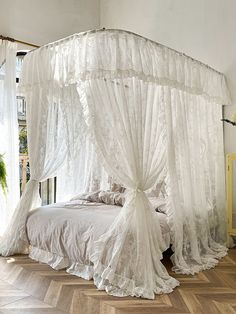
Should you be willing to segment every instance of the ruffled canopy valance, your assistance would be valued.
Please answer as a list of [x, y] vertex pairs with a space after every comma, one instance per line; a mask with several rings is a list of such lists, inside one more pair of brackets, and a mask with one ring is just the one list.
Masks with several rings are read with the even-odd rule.
[[111, 79], [116, 78], [139, 77], [143, 80], [157, 83], [158, 85], [175, 87], [175, 88], [195, 94], [203, 95], [220, 104], [225, 105], [230, 104], [230, 98], [224, 75], [218, 72], [198, 61], [174, 50], [130, 32], [119, 30], [100, 30], [76, 34], [65, 39], [42, 47], [30, 53], [25, 57], [24, 66], [21, 84], [21, 89], [26, 89], [36, 84], [56, 84], [63, 86], [90, 79], [99, 78], [106, 78]]
[[[90, 181], [101, 182], [106, 176], [110, 176], [123, 185], [127, 191], [125, 204], [114, 222], [100, 238], [94, 240], [89, 264], [92, 268], [94, 281], [97, 287], [117, 296], [131, 296], [154, 298], [154, 293], [170, 293], [179, 283], [168, 274], [161, 262], [162, 252], [166, 249], [162, 236], [158, 219], [146, 195], [147, 191], [156, 186], [164, 185], [167, 199], [166, 213], [171, 234], [174, 270], [181, 273], [192, 274], [215, 266], [218, 259], [226, 254], [225, 239], [224, 151], [222, 121], [222, 106], [231, 103], [224, 76], [211, 68], [180, 53], [132, 33], [116, 30], [100, 30], [75, 35], [32, 51], [25, 57], [21, 82], [21, 91], [26, 95], [28, 140], [31, 176], [8, 230], [0, 244], [0, 252], [4, 255], [26, 252], [29, 244], [25, 227], [29, 210], [41, 204], [38, 195], [38, 183], [56, 175], [70, 187], [72, 194], [86, 189]], [[85, 274], [87, 265], [79, 265]], [[71, 171], [62, 171], [67, 164]]]

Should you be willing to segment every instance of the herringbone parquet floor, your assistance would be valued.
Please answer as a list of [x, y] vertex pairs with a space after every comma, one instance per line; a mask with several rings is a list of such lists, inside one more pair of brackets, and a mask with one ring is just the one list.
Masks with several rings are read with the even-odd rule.
[[[205, 313], [209, 314], [214, 313], [236, 313], [236, 249], [231, 249], [228, 256], [223, 259], [216, 268], [211, 270], [202, 272], [194, 276], [188, 276], [172, 274], [181, 281], [181, 286], [175, 289], [173, 293], [166, 295], [158, 295], [154, 301], [134, 298], [119, 298], [108, 296], [105, 292], [96, 290], [92, 281], [87, 281], [68, 274], [64, 271], [54, 271], [49, 266], [35, 262], [30, 259], [26, 256], [17, 256], [9, 258], [0, 258], [0, 313], [3, 314], [40, 314], [49, 313], [58, 314], [62, 313], [79, 314], [133, 314], [180, 313]], [[164, 264], [170, 269], [171, 265], [167, 256], [164, 260]]]

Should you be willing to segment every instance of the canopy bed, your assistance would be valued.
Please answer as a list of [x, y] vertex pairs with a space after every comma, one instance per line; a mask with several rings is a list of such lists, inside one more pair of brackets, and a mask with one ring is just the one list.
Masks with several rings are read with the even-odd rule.
[[[224, 154], [222, 121], [222, 106], [231, 103], [224, 75], [183, 54], [128, 31], [103, 29], [74, 35], [32, 51], [25, 58], [21, 83], [21, 92], [26, 96], [27, 106], [28, 138], [31, 176], [7, 232], [1, 241], [0, 251], [3, 256], [28, 252], [29, 243], [35, 248], [32, 257], [50, 264], [56, 268], [72, 266], [71, 272], [88, 279], [92, 277], [97, 287], [117, 296], [133, 296], [153, 299], [156, 294], [170, 292], [180, 283], [169, 275], [161, 262], [163, 252], [169, 244], [162, 226], [167, 223], [169, 236], [174, 253], [172, 257], [173, 270], [178, 273], [192, 274], [215, 266], [220, 258], [226, 254], [225, 191]], [[124, 206], [75, 203], [75, 209], [72, 202], [31, 210], [40, 206], [38, 191], [39, 182], [58, 175], [60, 192], [70, 189], [71, 195], [98, 190], [107, 190], [109, 180], [126, 188]], [[166, 195], [165, 223], [147, 197], [154, 191], [159, 195], [160, 190]], [[59, 244], [51, 245], [55, 240], [60, 241], [63, 258], [59, 261], [52, 250]], [[41, 249], [48, 252], [48, 256], [41, 254]], [[68, 261], [73, 254], [74, 265]], [[84, 246], [90, 247], [86, 256]], [[40, 234], [39, 227], [45, 235], [45, 239]]]
[[[92, 262], [94, 250], [93, 249], [94, 243], [109, 227], [120, 213], [122, 207], [114, 205], [108, 205], [100, 203], [87, 203], [76, 201], [69, 202], [57, 203], [52, 205], [44, 206], [30, 212], [27, 222], [27, 233], [30, 243], [30, 252], [29, 256], [33, 259], [41, 262], [45, 262], [55, 269], [59, 269], [66, 268], [68, 273], [76, 275], [86, 279], [93, 279], [93, 267]], [[170, 234], [167, 222], [166, 215], [162, 213], [157, 213], [156, 218], [159, 222], [161, 227], [162, 239], [161, 247], [164, 252], [170, 245]]]

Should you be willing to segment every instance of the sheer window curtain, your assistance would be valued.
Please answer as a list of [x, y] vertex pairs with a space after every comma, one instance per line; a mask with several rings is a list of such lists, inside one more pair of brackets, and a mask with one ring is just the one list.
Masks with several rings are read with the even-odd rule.
[[[16, 208], [10, 223], [0, 242], [0, 254], [7, 256], [18, 253], [28, 253], [28, 241], [26, 233], [26, 226], [27, 216], [30, 210], [41, 205], [41, 200], [39, 196], [39, 182], [43, 181], [55, 175], [57, 171], [63, 164], [67, 154], [67, 142], [64, 112], [59, 99], [63, 102], [64, 94], [61, 89], [53, 86], [36, 86], [26, 94], [27, 108], [27, 122], [28, 142], [30, 169], [30, 179], [27, 185], [19, 203]], [[66, 94], [67, 99], [70, 99], [68, 94]]]
[[17, 47], [16, 43], [3, 40], [0, 40], [0, 154], [4, 154], [4, 160], [6, 164], [7, 176], [7, 181], [8, 189], [6, 197], [0, 187], [0, 237], [3, 234], [9, 222], [20, 195], [19, 188], [19, 154], [18, 131], [16, 96], [16, 53]]

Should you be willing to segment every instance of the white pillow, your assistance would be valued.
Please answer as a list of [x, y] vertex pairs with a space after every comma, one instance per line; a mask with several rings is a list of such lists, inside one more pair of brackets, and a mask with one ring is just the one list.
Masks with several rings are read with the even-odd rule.
[[101, 191], [99, 194], [99, 198], [100, 202], [102, 202], [109, 205], [114, 205], [123, 206], [125, 202], [125, 193], [116, 192], [106, 191]]
[[71, 199], [70, 201], [80, 200], [84, 200], [92, 202], [100, 202], [99, 197], [99, 193], [102, 191], [98, 190], [100, 191], [85, 193], [77, 195], [72, 198]]
[[111, 192], [118, 192], [122, 193], [125, 192], [125, 188], [120, 184], [118, 184], [114, 182], [112, 182], [111, 185]]

